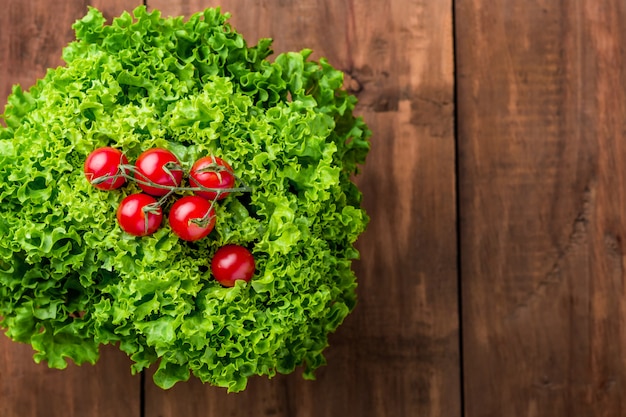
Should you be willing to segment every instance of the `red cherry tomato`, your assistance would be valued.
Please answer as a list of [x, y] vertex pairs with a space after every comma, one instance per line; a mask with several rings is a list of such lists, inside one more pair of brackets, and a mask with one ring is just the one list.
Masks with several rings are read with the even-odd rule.
[[104, 190], [112, 190], [121, 187], [125, 182], [125, 178], [120, 175], [124, 172], [119, 165], [128, 165], [128, 160], [120, 150], [109, 147], [102, 147], [91, 152], [85, 161], [84, 166], [84, 172], [87, 179], [94, 187]]
[[255, 271], [255, 261], [253, 256], [248, 249], [238, 245], [227, 245], [220, 248], [215, 254], [211, 262], [211, 270], [215, 279], [224, 286], [229, 287], [234, 286], [236, 280], [250, 281]]
[[[200, 187], [218, 189], [229, 189], [234, 187], [235, 181], [235, 176], [233, 170], [228, 163], [218, 157], [212, 156], [207, 156], [196, 161], [192, 167], [189, 174], [189, 181], [192, 187]], [[230, 193], [226, 192], [206, 191], [195, 191], [195, 194], [207, 199], [212, 200], [216, 199], [220, 200], [225, 198]]]
[[211, 207], [211, 203], [205, 199], [197, 196], [185, 196], [176, 201], [171, 207], [169, 215], [169, 222], [173, 232], [183, 240], [194, 241], [204, 238], [213, 230], [216, 221], [214, 209]]
[[152, 234], [158, 229], [161, 224], [163, 216], [161, 207], [158, 204], [157, 200], [146, 194], [139, 193], [132, 194], [123, 199], [118, 208], [117, 213], [117, 219], [120, 226], [124, 231], [132, 235], [139, 236], [144, 236]]
[[135, 166], [136, 170], [134, 176], [139, 186], [144, 192], [154, 196], [163, 196], [170, 192], [172, 188], [179, 186], [182, 180], [183, 174], [182, 166], [176, 156], [169, 151], [161, 148], [153, 148], [142, 153], [136, 161]]

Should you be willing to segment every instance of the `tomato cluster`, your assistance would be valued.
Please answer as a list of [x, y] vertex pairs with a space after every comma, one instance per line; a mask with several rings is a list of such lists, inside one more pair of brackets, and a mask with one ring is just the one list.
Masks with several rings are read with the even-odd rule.
[[[117, 220], [120, 226], [125, 232], [135, 236], [145, 236], [154, 233], [162, 225], [164, 204], [174, 192], [188, 191], [194, 193], [177, 199], [169, 210], [168, 221], [173, 232], [180, 238], [187, 241], [195, 241], [206, 237], [213, 230], [216, 221], [215, 204], [234, 191], [250, 191], [245, 187], [235, 187], [236, 177], [230, 165], [220, 157], [210, 156], [201, 158], [194, 163], [188, 174], [189, 187], [182, 186], [185, 171], [177, 157], [168, 150], [161, 148], [153, 148], [142, 153], [132, 166], [120, 150], [109, 147], [95, 149], [85, 160], [84, 167], [85, 176], [93, 186], [102, 190], [113, 190], [121, 187], [128, 181], [134, 181], [143, 192], [129, 195], [122, 200], [117, 211]], [[254, 259], [247, 249], [236, 245], [227, 245], [218, 250], [211, 264], [211, 269], [216, 279], [225, 286], [233, 286], [237, 279], [250, 280], [254, 272]]]

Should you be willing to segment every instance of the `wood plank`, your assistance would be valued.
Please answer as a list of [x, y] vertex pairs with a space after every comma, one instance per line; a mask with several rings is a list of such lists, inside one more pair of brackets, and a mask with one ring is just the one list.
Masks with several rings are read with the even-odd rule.
[[33, 351], [29, 345], [15, 343], [2, 334], [0, 338], [0, 415], [4, 417], [77, 417], [91, 416], [98, 417], [140, 416], [140, 376], [130, 376], [130, 360], [114, 346], [102, 347], [100, 361], [94, 366], [86, 364], [79, 367], [71, 364], [64, 370], [50, 369], [44, 364], [35, 364], [32, 359]]
[[[140, 378], [130, 376], [130, 360], [115, 348], [110, 346], [101, 349], [101, 358], [96, 366], [85, 365], [81, 367], [71, 365], [63, 371], [49, 369], [45, 364], [36, 365], [32, 359], [33, 353], [31, 346], [16, 343], [1, 335], [0, 340], [0, 415], [4, 417], [77, 417], [140, 416]], [[72, 23], [87, 12], [85, 1], [72, 1], [54, 2], [39, 0], [25, 2], [20, 0], [3, 0], [3, 11], [0, 15], [0, 62], [0, 105], [3, 109], [12, 84], [20, 84], [26, 89], [45, 74], [47, 68], [61, 65], [61, 49], [73, 38]], [[121, 0], [110, 2], [102, 0], [89, 3], [100, 8], [110, 17], [136, 5], [137, 1]]]
[[626, 232], [626, 145], [624, 123], [626, 116], [625, 72], [626, 4], [622, 0], [559, 2], [516, 0], [469, 0], [456, 2], [457, 41], [459, 161], [465, 409], [467, 416], [623, 416], [626, 378], [626, 320], [624, 256], [623, 240]]
[[[261, 415], [292, 416], [460, 416], [455, 206], [455, 161], [453, 107], [452, 3], [448, 1], [393, 0], [389, 2], [363, 1], [220, 1], [223, 11], [232, 12], [232, 23], [252, 44], [260, 37], [273, 37], [275, 52], [313, 48], [316, 57], [324, 56], [348, 74], [346, 84], [360, 99], [358, 113], [364, 116], [374, 133], [371, 154], [358, 182], [364, 193], [364, 203], [373, 221], [358, 243], [363, 259], [354, 266], [359, 278], [359, 304], [354, 312], [331, 338], [326, 354], [329, 365], [319, 370], [316, 382], [303, 381], [298, 373], [269, 380], [254, 378], [245, 392], [235, 395], [191, 381], [164, 392], [146, 383], [146, 417], [187, 415], [236, 416]], [[161, 9], [164, 15], [187, 15], [218, 2], [149, 0], [148, 7]]]
[[[3, 13], [0, 13], [0, 44], [5, 45], [0, 50], [0, 105], [2, 109], [13, 84], [19, 84], [26, 88], [45, 75], [47, 68], [62, 65], [61, 50], [75, 36], [71, 26], [74, 21], [82, 17], [87, 11], [86, 2], [74, 0], [59, 2], [52, 2], [44, 0], [25, 1], [15, 0], [2, 0]], [[88, 4], [101, 10], [108, 20], [125, 10], [130, 10], [141, 4], [141, 0], [91, 0]]]

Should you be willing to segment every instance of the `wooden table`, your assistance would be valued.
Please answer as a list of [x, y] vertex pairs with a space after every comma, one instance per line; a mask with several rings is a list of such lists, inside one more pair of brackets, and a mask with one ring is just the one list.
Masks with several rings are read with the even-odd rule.
[[[252, 43], [262, 37], [273, 37], [275, 52], [311, 48], [346, 73], [346, 87], [360, 98], [358, 110], [373, 131], [372, 150], [358, 183], [372, 222], [357, 244], [363, 258], [353, 266], [359, 278], [359, 305], [333, 337], [326, 353], [329, 364], [318, 371], [316, 382], [304, 381], [299, 374], [252, 379], [246, 392], [234, 395], [190, 380], [164, 392], [154, 386], [149, 375], [130, 376], [130, 361], [114, 348], [104, 348], [98, 365], [54, 370], [33, 363], [31, 347], [0, 339], [0, 417], [152, 417], [203, 416], [376, 417], [625, 416], [626, 410], [626, 296], [624, 242], [626, 225], [626, 3], [622, 0], [384, 0], [225, 0], [218, 5], [233, 15], [230, 23]], [[86, 14], [86, 2], [101, 9], [109, 19], [142, 3], [135, 0], [3, 0], [0, 18], [0, 100], [3, 104], [13, 83], [30, 86], [50, 67], [60, 65], [61, 48], [73, 38], [71, 23]], [[165, 15], [185, 15], [219, 3], [207, 0], [147, 0], [147, 7], [161, 9]]]

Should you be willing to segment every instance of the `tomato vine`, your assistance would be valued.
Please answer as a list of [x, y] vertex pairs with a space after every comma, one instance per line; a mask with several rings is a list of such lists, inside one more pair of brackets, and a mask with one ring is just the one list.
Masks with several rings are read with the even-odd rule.
[[[87, 158], [84, 165], [85, 176], [94, 187], [108, 191], [120, 188], [127, 182], [135, 182], [143, 192], [131, 194], [125, 197], [119, 205], [116, 216], [120, 226], [126, 233], [140, 237], [154, 234], [161, 225], [163, 218], [163, 206], [174, 193], [191, 192], [195, 195], [186, 195], [175, 201], [170, 209], [168, 220], [173, 233], [184, 241], [195, 241], [207, 237], [214, 228], [216, 221], [215, 206], [218, 200], [222, 200], [233, 192], [251, 192], [249, 186], [235, 186], [236, 182], [241, 182], [227, 162], [220, 158], [212, 155], [201, 158], [194, 163], [189, 173], [185, 172], [180, 162], [172, 152], [161, 148], [153, 148], [145, 151], [139, 156], [134, 164], [130, 164], [122, 151], [109, 147], [95, 149]], [[250, 281], [254, 273], [254, 258], [247, 249], [236, 245], [226, 245], [218, 251], [211, 265], [216, 280], [226, 287], [233, 287], [236, 280]], [[183, 186], [183, 177], [188, 177], [193, 186]]]

